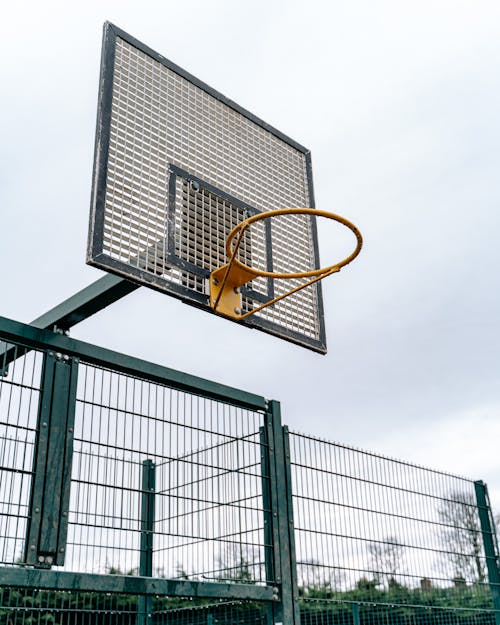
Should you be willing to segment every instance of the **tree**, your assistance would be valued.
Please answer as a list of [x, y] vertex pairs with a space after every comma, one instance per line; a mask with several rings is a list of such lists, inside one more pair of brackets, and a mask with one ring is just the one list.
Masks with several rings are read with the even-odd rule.
[[331, 599], [340, 588], [342, 584], [343, 576], [343, 572], [331, 566], [321, 564], [319, 560], [313, 559], [306, 559], [297, 565], [299, 581], [299, 592], [304, 596], [318, 598]]
[[453, 579], [481, 583], [485, 581], [485, 572], [483, 554], [482, 538], [479, 518], [475, 499], [471, 494], [459, 491], [452, 491], [446, 500], [442, 501], [438, 510], [439, 518], [442, 524], [440, 535], [447, 552], [447, 557], [453, 568]]
[[221, 581], [232, 581], [246, 584], [255, 583], [255, 570], [259, 568], [258, 556], [255, 549], [247, 545], [232, 543], [226, 543], [218, 560], [219, 571], [217, 577]]
[[500, 512], [496, 512], [494, 515], [494, 522], [497, 536], [500, 532]]
[[175, 578], [176, 579], [189, 580], [190, 578], [189, 574], [188, 574], [181, 563], [177, 563], [176, 567]]
[[369, 580], [367, 577], [363, 576], [356, 583], [356, 590], [364, 592], [368, 592], [370, 593], [376, 590], [377, 582], [376, 580]]
[[375, 575], [375, 580], [376, 584], [383, 584], [387, 579], [387, 587], [392, 588], [401, 585], [396, 581], [396, 576], [403, 573], [403, 569], [404, 547], [395, 536], [388, 536], [381, 541], [373, 542], [369, 543], [367, 548], [370, 557], [371, 565]]

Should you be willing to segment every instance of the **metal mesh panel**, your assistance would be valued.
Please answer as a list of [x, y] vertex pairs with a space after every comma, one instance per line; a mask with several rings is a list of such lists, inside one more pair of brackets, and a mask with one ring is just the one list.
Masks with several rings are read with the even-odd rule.
[[[34, 589], [0, 588], [0, 621], [6, 625], [30, 625], [36, 623], [51, 623], [59, 625], [134, 625], [146, 621], [152, 625], [267, 625], [265, 608], [254, 602], [218, 602], [194, 600], [190, 598], [172, 598], [156, 597], [153, 601], [150, 612], [143, 612], [138, 596], [105, 593], [70, 591], [47, 591]], [[394, 606], [366, 604], [351, 604], [321, 600], [309, 600], [301, 603], [300, 618], [301, 625], [495, 625], [495, 620], [493, 612], [477, 609], [432, 608], [421, 606]]]
[[155, 605], [154, 622], [161, 625], [268, 625], [269, 621], [265, 617], [266, 613], [265, 608], [256, 603], [244, 602], [222, 602], [216, 603], [210, 602], [200, 603], [202, 602], [185, 601], [183, 605], [176, 607], [172, 600], [157, 601]]
[[259, 604], [241, 601], [233, 602], [193, 600], [193, 598], [171, 598], [157, 597], [153, 600], [150, 612], [145, 612], [141, 605], [140, 598], [134, 595], [71, 591], [50, 591], [18, 588], [6, 589], [0, 588], [0, 623], [7, 625], [32, 625], [36, 624], [71, 625], [136, 625], [147, 622], [151, 625], [262, 625], [266, 623], [264, 610]]
[[156, 556], [159, 561], [171, 561], [175, 558], [176, 570], [169, 576], [210, 581], [239, 581], [245, 583], [265, 580], [265, 567], [262, 540], [263, 529], [260, 454], [258, 441], [254, 433], [236, 440], [231, 436], [215, 435], [211, 446], [170, 459], [160, 465], [160, 484], [158, 493], [161, 497], [159, 516], [156, 526]]
[[156, 513], [153, 522], [153, 574], [160, 577], [241, 581], [245, 574], [252, 581], [263, 581], [263, 524], [262, 480], [259, 432], [263, 414], [238, 408], [89, 365], [80, 365], [75, 426], [73, 472], [65, 569], [85, 572], [138, 574], [140, 565], [141, 537], [145, 530], [142, 511], [144, 461], [151, 461], [154, 465], [156, 486], [153, 493]]
[[[145, 270], [155, 275], [154, 284], [160, 288], [175, 284], [206, 293], [203, 282], [197, 274], [187, 275], [167, 259], [169, 165], [173, 164], [260, 211], [289, 207], [309, 207], [311, 202], [304, 153], [213, 95], [117, 36], [111, 112], [111, 127], [104, 206], [103, 254], [122, 264]], [[317, 268], [318, 261], [309, 218], [300, 215], [276, 220], [272, 227], [273, 263], [276, 272]], [[317, 284], [258, 313], [258, 317], [280, 327], [317, 341], [322, 339]], [[209, 238], [216, 235], [220, 240], [208, 241], [205, 235], [187, 239], [176, 231], [176, 247], [202, 267], [227, 261], [220, 258], [227, 232], [224, 228], [210, 231]], [[186, 216], [186, 197], [181, 190], [177, 195], [177, 226]], [[252, 245], [252, 263], [263, 264], [265, 252], [262, 245]], [[278, 295], [292, 288], [295, 284], [285, 283], [276, 287]], [[207, 263], [207, 242], [217, 250], [209, 253], [211, 260]], [[214, 206], [208, 210], [214, 215]]]
[[311, 599], [302, 602], [300, 613], [300, 625], [495, 625], [495, 614], [491, 611], [471, 608], [469, 609], [437, 607], [385, 605], [369, 603], [364, 604], [339, 602], [330, 600]]
[[[176, 200], [181, 209], [175, 213], [175, 254], [183, 260], [205, 270], [207, 276], [212, 271], [224, 264], [227, 260], [225, 249], [225, 241], [230, 231], [249, 215], [246, 211], [205, 188], [194, 189], [187, 179], [176, 178]], [[265, 244], [263, 226], [254, 234], [252, 243], [249, 237], [245, 237], [240, 247], [238, 256], [242, 262], [251, 265], [259, 259], [265, 267]], [[183, 272], [183, 283], [206, 295], [209, 291], [206, 278]], [[257, 240], [257, 232], [261, 233]]]
[[[207, 270], [211, 271], [225, 262], [224, 237], [242, 220], [246, 217], [244, 210], [234, 206], [228, 201], [205, 189], [193, 190], [187, 181], [180, 179], [178, 183], [180, 202], [183, 208], [181, 217], [176, 225], [180, 235], [176, 238], [176, 253], [183, 259]], [[249, 242], [245, 241], [241, 251], [246, 261], [251, 263], [251, 254]]]
[[51, 591], [19, 588], [4, 589], [0, 588], [0, 621], [6, 625], [32, 625], [40, 623], [58, 625], [134, 625], [138, 623], [137, 597], [129, 595], [119, 595], [99, 593], [71, 591]]
[[493, 608], [489, 585], [474, 484], [469, 480], [293, 433], [290, 437], [292, 472], [295, 536], [299, 585], [304, 599], [324, 598], [351, 601], [373, 601], [377, 603], [461, 606]]
[[[43, 354], [34, 351], [25, 355], [25, 350], [21, 347], [0, 342], [0, 384], [0, 563], [5, 564], [12, 564], [21, 560], [24, 552], [26, 530], [28, 521], [30, 493], [33, 471], [34, 449], [36, 434], [40, 384], [43, 359]], [[14, 362], [7, 366], [5, 356], [9, 352], [14, 354]]]
[[[8, 322], [2, 336], [18, 336], [24, 345], [0, 345], [0, 552], [3, 566], [0, 572], [0, 622], [13, 623], [175, 623], [268, 623], [278, 609], [295, 590], [303, 624], [348, 623], [352, 625], [402, 623], [479, 625], [500, 622], [500, 585], [498, 581], [498, 548], [485, 484], [280, 429], [271, 416], [278, 414], [264, 399], [174, 372], [49, 333], [29, 333], [29, 326]], [[56, 425], [72, 439], [73, 459], [66, 463], [68, 477], [71, 465], [71, 499], [55, 511], [60, 491], [51, 463], [39, 463], [46, 450], [43, 435], [46, 419], [59, 442], [50, 437], [47, 449], [69, 450]], [[46, 554], [33, 530], [39, 514], [68, 528], [67, 542], [61, 538], [66, 560], [30, 559], [32, 537], [41, 555]], [[66, 419], [60, 408], [66, 402], [76, 403], [75, 421]], [[48, 480], [55, 494], [43, 484], [43, 511], [36, 502], [37, 484]], [[183, 598], [188, 591], [195, 596], [218, 596], [219, 601]], [[28, 558], [24, 558], [26, 533], [30, 535]], [[78, 386], [69, 383], [78, 367]], [[90, 592], [45, 590], [85, 588]], [[294, 520], [286, 509], [291, 497]], [[98, 578], [84, 573], [109, 573]]]

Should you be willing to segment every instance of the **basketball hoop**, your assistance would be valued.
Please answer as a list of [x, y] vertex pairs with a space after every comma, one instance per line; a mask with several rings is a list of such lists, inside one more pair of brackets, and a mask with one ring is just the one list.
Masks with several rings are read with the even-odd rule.
[[[285, 208], [265, 212], [254, 215], [244, 220], [231, 230], [227, 238], [225, 247], [229, 262], [213, 271], [210, 276], [210, 306], [216, 313], [238, 320], [242, 320], [271, 305], [337, 272], [357, 257], [362, 247], [362, 237], [360, 231], [348, 220], [338, 215], [317, 209], [307, 208]], [[245, 264], [236, 258], [245, 231], [255, 222], [276, 216], [302, 214], [330, 219], [342, 224], [353, 232], [356, 238], [356, 248], [349, 256], [337, 263], [326, 267], [308, 271], [280, 273], [256, 269]], [[277, 279], [291, 279], [310, 278], [308, 281], [275, 298], [246, 312], [242, 313], [242, 303], [241, 286], [258, 277]]]

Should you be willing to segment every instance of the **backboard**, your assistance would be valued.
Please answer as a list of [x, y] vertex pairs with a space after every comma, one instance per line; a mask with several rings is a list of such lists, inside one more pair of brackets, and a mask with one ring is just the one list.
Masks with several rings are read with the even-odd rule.
[[[225, 243], [228, 234], [242, 219], [260, 212], [289, 207], [314, 207], [310, 152], [300, 145], [113, 25], [106, 22], [104, 29], [87, 263], [164, 292], [212, 313], [209, 303], [209, 273], [226, 262]], [[289, 215], [281, 218], [259, 222], [241, 245], [240, 257], [246, 264], [278, 272], [289, 272], [320, 267], [315, 220], [303, 215]], [[239, 322], [319, 352], [326, 353], [321, 286], [317, 283]], [[244, 308], [250, 309], [289, 290], [291, 284], [260, 277], [242, 289]]]

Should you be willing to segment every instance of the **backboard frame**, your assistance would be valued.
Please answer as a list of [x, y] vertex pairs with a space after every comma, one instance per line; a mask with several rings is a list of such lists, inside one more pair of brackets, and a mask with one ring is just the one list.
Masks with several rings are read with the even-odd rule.
[[[87, 263], [172, 296], [213, 314], [208, 302], [208, 295], [194, 294], [179, 284], [167, 283], [150, 271], [126, 264], [106, 254], [103, 249], [105, 200], [111, 132], [111, 121], [116, 40], [119, 38], [131, 45], [254, 123], [303, 154], [305, 163], [305, 172], [308, 188], [308, 203], [311, 208], [315, 208], [311, 158], [310, 151], [234, 102], [222, 94], [111, 23], [105, 22], [104, 29], [99, 88], [89, 233], [87, 252]], [[310, 287], [316, 289], [316, 296], [318, 316], [319, 338], [315, 339], [260, 317], [253, 316], [239, 324], [258, 329], [320, 353], [326, 353], [326, 344], [323, 303], [321, 284]], [[319, 254], [317, 230], [315, 220], [311, 220], [311, 233], [315, 263], [319, 267]], [[252, 297], [259, 301], [274, 297], [273, 281], [269, 279], [267, 292], [264, 298], [261, 293], [251, 292]], [[189, 173], [190, 178], [196, 180], [205, 187], [209, 184]], [[230, 197], [232, 203], [244, 205], [238, 198]], [[251, 213], [259, 208], [246, 205], [246, 209]], [[168, 163], [169, 167], [175, 169], [175, 165]], [[216, 189], [219, 195], [224, 193]]]

